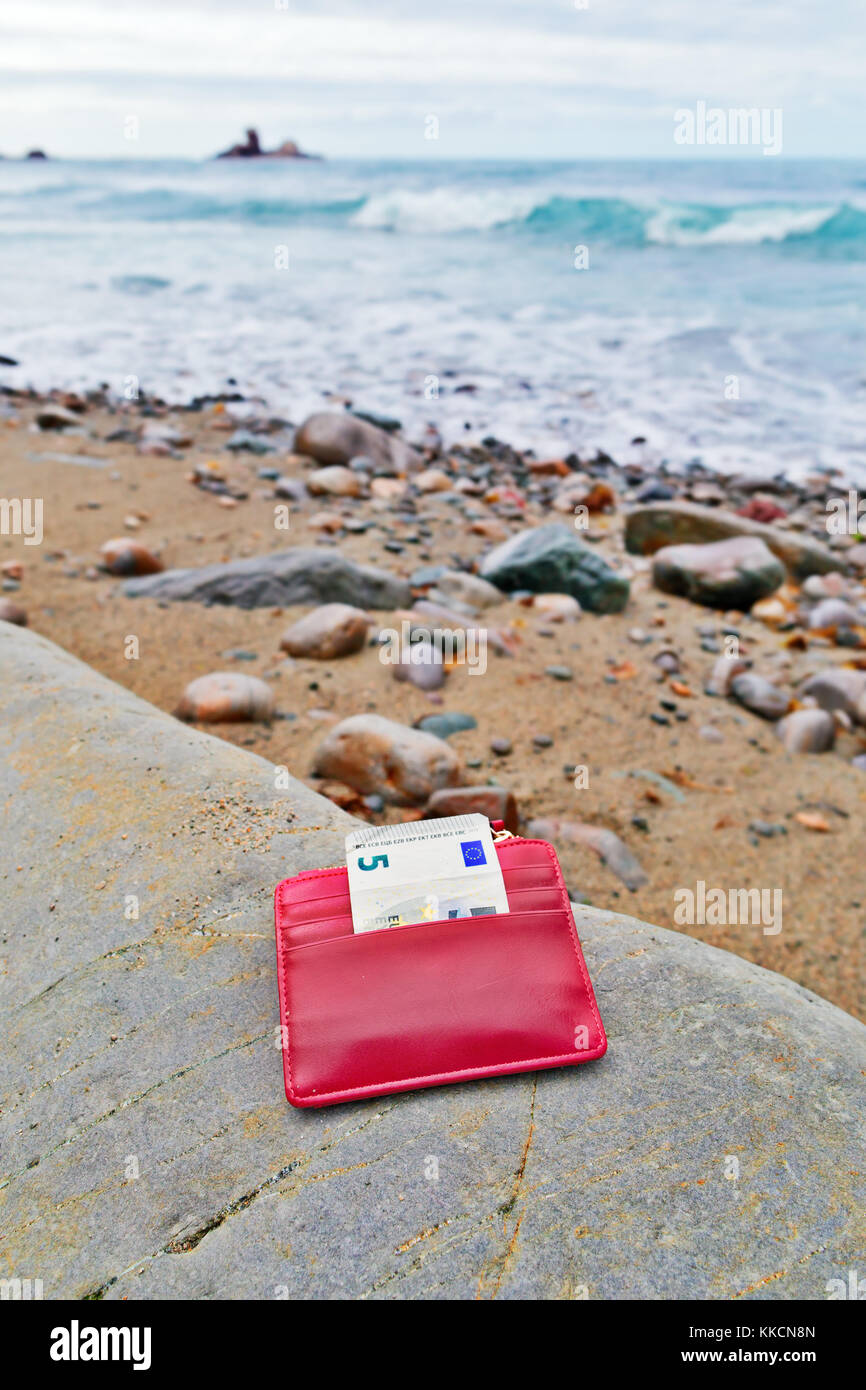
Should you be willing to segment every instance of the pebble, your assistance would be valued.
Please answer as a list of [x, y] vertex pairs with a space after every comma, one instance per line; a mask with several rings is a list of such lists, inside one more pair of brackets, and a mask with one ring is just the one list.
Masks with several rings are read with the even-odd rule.
[[635, 495], [635, 500], [642, 503], [673, 500], [676, 495], [675, 489], [668, 484], [656, 479], [649, 479], [639, 487]]
[[179, 449], [189, 447], [194, 441], [188, 432], [179, 430], [165, 422], [149, 423], [143, 430], [137, 445], [137, 452], [145, 456], [168, 457]]
[[721, 656], [714, 665], [710, 675], [704, 686], [705, 693], [710, 696], [727, 697], [730, 693], [732, 681], [737, 677], [748, 670], [749, 664], [745, 659]]
[[556, 623], [575, 621], [580, 618], [583, 611], [577, 599], [568, 594], [542, 593], [534, 596], [532, 606], [537, 611], [548, 621]]
[[601, 613], [621, 612], [627, 603], [630, 591], [629, 581], [580, 541], [573, 528], [563, 523], [551, 523], [523, 529], [488, 554], [481, 563], [481, 575], [508, 592], [528, 589], [535, 593], [567, 593], [578, 599], [582, 608]]
[[349, 468], [342, 465], [333, 465], [313, 471], [306, 479], [307, 490], [314, 496], [325, 495], [343, 497], [360, 497], [365, 490], [363, 478]]
[[440, 468], [431, 468], [422, 471], [414, 476], [413, 481], [418, 491], [424, 494], [451, 490], [453, 486], [453, 479]]
[[572, 843], [584, 844], [591, 848], [632, 892], [648, 882], [648, 876], [636, 858], [622, 840], [612, 830], [580, 822], [562, 821], [556, 819], [530, 820], [527, 832], [529, 836], [552, 840], [562, 840]]
[[257, 456], [263, 456], [275, 452], [275, 446], [262, 436], [243, 429], [235, 431], [225, 444], [225, 448], [232, 452], [247, 452]]
[[458, 757], [446, 742], [425, 731], [408, 727], [378, 715], [362, 714], [345, 719], [333, 727], [315, 754], [314, 771], [319, 776], [340, 781], [364, 794], [379, 794], [387, 804], [402, 806], [420, 806], [425, 804], [434, 791], [458, 784], [461, 778], [461, 766]]
[[538, 734], [532, 738], [533, 745], [538, 748], [547, 748], [552, 746], [554, 741], [551, 735], [544, 734]]
[[416, 727], [444, 739], [455, 733], [476, 728], [478, 723], [473, 716], [460, 712], [455, 711], [437, 713], [426, 716], [416, 723]]
[[162, 562], [156, 557], [141, 543], [129, 537], [121, 537], [106, 542], [100, 549], [101, 561], [104, 568], [114, 575], [127, 577], [153, 574], [161, 572], [164, 568]]
[[772, 499], [762, 494], [756, 494], [744, 506], [737, 508], [737, 514], [751, 520], [766, 524], [782, 519], [786, 516], [785, 510]]
[[297, 452], [326, 465], [346, 465], [360, 456], [370, 458], [378, 470], [396, 472], [408, 472], [420, 465], [420, 456], [400, 438], [380, 428], [370, 421], [348, 412], [324, 412], [315, 413], [306, 419], [296, 433], [294, 447]]
[[401, 660], [392, 666], [392, 674], [395, 680], [410, 683], [422, 690], [435, 691], [444, 684], [447, 672], [442, 659], [442, 653], [433, 643], [423, 640], [411, 643], [411, 652], [408, 660]]
[[308, 525], [312, 530], [318, 530], [333, 533], [340, 531], [343, 527], [343, 520], [336, 512], [324, 510], [314, 514], [309, 518]]
[[28, 621], [27, 614], [25, 610], [11, 600], [0, 598], [0, 621], [5, 622], [19, 626], [28, 626]]
[[777, 628], [791, 618], [789, 610], [783, 601], [777, 597], [770, 597], [760, 600], [754, 604], [750, 611], [750, 616], [771, 628]]
[[258, 678], [239, 673], [216, 672], [197, 678], [187, 686], [175, 713], [178, 718], [198, 722], [254, 722], [271, 720], [274, 713], [274, 696], [269, 686]]
[[857, 670], [843, 667], [836, 667], [819, 672], [808, 678], [798, 687], [796, 694], [798, 699], [813, 699], [821, 709], [828, 711], [843, 710], [850, 718], [857, 719], [860, 703], [866, 699], [866, 671]]
[[503, 820], [506, 829], [514, 833], [518, 830], [518, 810], [514, 794], [505, 787], [487, 785], [440, 789], [432, 793], [424, 809], [424, 817], [447, 817], [474, 813], [483, 815], [489, 820]]
[[860, 621], [860, 617], [857, 611], [851, 604], [840, 598], [827, 598], [820, 601], [810, 613], [808, 621], [810, 630], [851, 627], [857, 625]]
[[503, 522], [493, 517], [473, 521], [470, 526], [471, 533], [495, 542], [504, 542], [509, 536], [509, 531]]
[[827, 574], [814, 574], [807, 577], [803, 582], [801, 592], [804, 597], [815, 602], [828, 598], [838, 598], [848, 595], [850, 586], [844, 576], [837, 572], [831, 572]]
[[783, 823], [772, 823], [759, 819], [755, 819], [749, 822], [749, 829], [757, 835], [766, 838], [771, 838], [780, 835], [785, 835], [788, 833], [787, 828]]
[[456, 602], [464, 604], [471, 610], [481, 610], [501, 604], [505, 597], [501, 590], [479, 576], [465, 572], [445, 569], [439, 572], [435, 580], [435, 592], [449, 602]]
[[275, 479], [274, 495], [280, 498], [300, 502], [308, 496], [308, 491], [302, 479], [280, 475]]
[[507, 756], [512, 752], [513, 746], [511, 740], [505, 737], [496, 736], [490, 740], [490, 749], [496, 756]]
[[573, 678], [573, 673], [570, 667], [562, 665], [551, 665], [545, 668], [545, 673], [554, 679], [560, 681], [571, 681]]
[[833, 715], [822, 709], [800, 709], [794, 711], [779, 721], [774, 730], [788, 752], [797, 753], [821, 753], [831, 750], [835, 744], [836, 726]]
[[760, 538], [743, 536], [714, 542], [665, 546], [653, 556], [652, 574], [655, 586], [665, 592], [682, 595], [697, 603], [716, 608], [746, 611], [757, 601], [774, 593], [785, 581], [785, 568]]
[[400, 499], [407, 489], [407, 483], [403, 479], [388, 477], [374, 477], [370, 485], [370, 491], [373, 498], [382, 501], [390, 501]]
[[62, 430], [72, 426], [81, 426], [81, 421], [78, 415], [62, 406], [49, 403], [42, 407], [36, 415], [36, 422], [39, 428], [44, 431], [53, 430]]
[[730, 692], [738, 702], [760, 716], [769, 720], [779, 719], [787, 712], [790, 702], [789, 695], [764, 677], [751, 672], [747, 672], [734, 677], [730, 685]]
[[320, 660], [331, 660], [356, 653], [365, 645], [370, 620], [365, 610], [343, 603], [335, 602], [318, 606], [289, 627], [280, 640], [281, 649], [296, 657], [305, 657]]

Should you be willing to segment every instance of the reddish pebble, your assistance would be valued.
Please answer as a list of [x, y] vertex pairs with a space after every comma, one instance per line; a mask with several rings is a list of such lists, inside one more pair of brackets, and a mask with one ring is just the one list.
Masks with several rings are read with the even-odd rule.
[[0, 598], [0, 621], [2, 621], [20, 626], [27, 626], [28, 622], [27, 615], [25, 610], [8, 599]]
[[126, 577], [151, 574], [161, 572], [164, 567], [161, 561], [152, 554], [143, 544], [128, 537], [122, 537], [105, 542], [100, 551], [103, 567], [114, 575]]

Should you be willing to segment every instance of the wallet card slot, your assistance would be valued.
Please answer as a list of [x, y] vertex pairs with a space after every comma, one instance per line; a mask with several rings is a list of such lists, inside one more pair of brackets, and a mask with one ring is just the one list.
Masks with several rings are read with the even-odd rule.
[[[296, 899], [286, 903], [283, 908], [286, 924], [290, 930], [346, 918], [351, 924], [351, 901], [348, 893], [326, 898], [320, 898], [306, 902]], [[528, 885], [521, 887], [505, 887], [509, 904], [530, 893], [540, 908], [553, 909], [562, 906], [562, 894], [558, 888], [549, 884], [543, 885]]]
[[[325, 937], [316, 935], [312, 940], [285, 942], [282, 949], [288, 952], [309, 949], [328, 944], [336, 940], [376, 937], [404, 932], [433, 929], [443, 926], [453, 926], [510, 921], [516, 917], [528, 918], [543, 914], [549, 915], [556, 912], [564, 912], [561, 900], [554, 905], [538, 907], [505, 914], [485, 914], [472, 917], [427, 920], [357, 933], [353, 929], [351, 917], [336, 919], [344, 929]], [[318, 927], [323, 923], [317, 922], [310, 925]], [[331, 924], [332, 919], [326, 919], [326, 924]]]
[[[281, 925], [287, 944], [292, 947], [354, 934], [347, 871], [337, 869], [316, 874], [301, 875], [279, 887], [278, 896]], [[517, 838], [497, 845], [507, 899], [511, 906], [526, 894], [533, 894], [533, 905], [544, 910], [555, 910], [566, 902], [565, 888], [557, 884], [556, 859], [547, 843]], [[517, 854], [523, 861], [529, 854], [534, 862], [512, 862]], [[432, 925], [425, 922], [410, 925]]]

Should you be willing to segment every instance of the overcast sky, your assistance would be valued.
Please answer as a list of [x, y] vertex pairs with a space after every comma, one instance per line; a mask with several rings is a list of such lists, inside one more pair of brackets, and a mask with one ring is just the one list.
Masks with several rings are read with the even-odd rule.
[[[34, 145], [63, 156], [205, 156], [235, 141], [247, 125], [256, 124], [268, 145], [293, 135], [307, 148], [331, 155], [600, 157], [694, 155], [672, 143], [673, 112], [702, 100], [712, 105], [782, 108], [785, 156], [865, 154], [863, 99], [866, 47], [863, 0], [571, 0], [286, 0], [0, 0], [0, 153], [17, 154]], [[426, 116], [439, 120], [439, 140], [424, 140]], [[128, 117], [138, 117], [139, 139], [124, 138]]]

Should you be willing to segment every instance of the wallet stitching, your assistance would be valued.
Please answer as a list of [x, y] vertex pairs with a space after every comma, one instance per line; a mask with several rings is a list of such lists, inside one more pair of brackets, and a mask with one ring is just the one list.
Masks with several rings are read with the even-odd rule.
[[[295, 1088], [292, 1071], [291, 1048], [292, 1028], [287, 1022], [285, 1056], [289, 1092], [294, 1098], [324, 1101], [336, 1098], [347, 1099], [372, 1092], [379, 1093], [383, 1087], [410, 1086], [417, 1082], [443, 1080], [470, 1079], [497, 1067], [529, 1067], [546, 1062], [566, 1061], [577, 1058], [597, 1056], [605, 1041], [605, 1034], [598, 1011], [592, 987], [579, 945], [567, 890], [555, 850], [547, 841], [522, 839], [520, 843], [540, 845], [550, 857], [556, 881], [560, 889], [567, 918], [569, 935], [592, 1014], [599, 1033], [598, 1046], [566, 1053], [490, 1064], [489, 1068], [471, 1068], [445, 1073], [428, 1073], [417, 1077], [395, 1078], [338, 1091], [301, 1093]], [[288, 951], [283, 947], [282, 935], [286, 925], [279, 919], [280, 943], [278, 972], [281, 977], [286, 1017], [289, 1017], [288, 1002], [289, 996], [287, 966]], [[290, 880], [284, 880], [277, 888], [277, 902], [280, 909], [284, 908], [283, 891]], [[342, 868], [315, 871], [317, 876], [343, 872]]]

